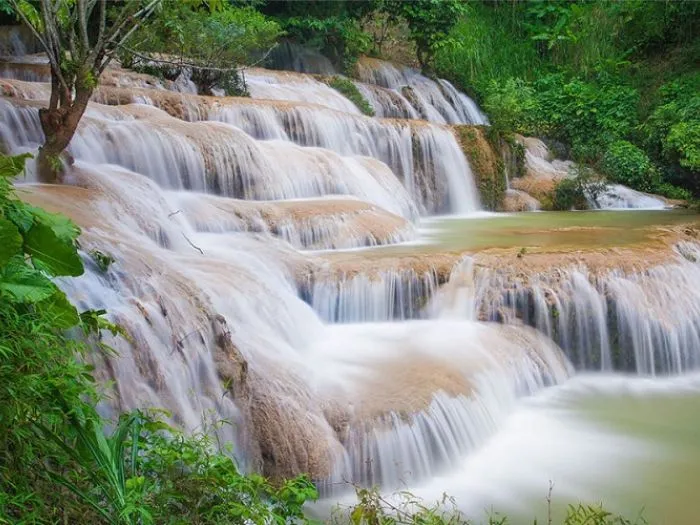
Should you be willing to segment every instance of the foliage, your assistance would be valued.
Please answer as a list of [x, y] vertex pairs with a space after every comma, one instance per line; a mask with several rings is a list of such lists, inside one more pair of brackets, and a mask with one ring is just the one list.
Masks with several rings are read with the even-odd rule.
[[522, 133], [530, 133], [538, 127], [535, 118], [538, 102], [534, 88], [529, 85], [519, 78], [509, 78], [504, 82], [500, 83], [495, 81], [489, 87], [483, 106], [497, 128]]
[[344, 72], [351, 72], [359, 56], [369, 51], [372, 44], [371, 36], [362, 31], [358, 21], [350, 16], [336, 15], [320, 18], [307, 15], [289, 17], [283, 21], [285, 31], [291, 37], [310, 47], [317, 49], [330, 58], [332, 62]]
[[[338, 508], [331, 522], [338, 525], [349, 523], [353, 525], [468, 525], [472, 522], [457, 509], [455, 501], [446, 495], [432, 504], [424, 502], [409, 492], [399, 492], [390, 500], [384, 498], [376, 488], [356, 488], [357, 504], [344, 508]], [[561, 525], [646, 525], [646, 521], [641, 516], [633, 521], [620, 515], [615, 515], [605, 510], [599, 505], [569, 505]], [[492, 512], [485, 522], [489, 525], [507, 525], [511, 523], [508, 518]], [[547, 522], [552, 524], [551, 513], [551, 493], [547, 498], [550, 517]], [[533, 525], [539, 522], [534, 520]]]
[[659, 184], [658, 173], [651, 163], [647, 155], [638, 147], [627, 141], [622, 140], [614, 142], [610, 145], [601, 162], [601, 166], [605, 174], [613, 181], [645, 191], [654, 191]]
[[440, 49], [449, 49], [459, 45], [459, 41], [449, 36], [450, 30], [465, 10], [464, 4], [459, 0], [414, 0], [410, 2], [399, 0], [383, 0], [378, 8], [393, 17], [405, 20], [408, 26], [410, 38], [415, 42], [418, 60], [423, 68], [429, 66], [434, 53]]
[[90, 411], [92, 407], [86, 402], [95, 395], [89, 367], [76, 361], [75, 354], [84, 352], [84, 345], [65, 337], [64, 331], [80, 323], [79, 313], [50, 278], [63, 275], [76, 276], [84, 271], [75, 244], [79, 229], [65, 217], [51, 214], [22, 202], [14, 196], [10, 179], [22, 172], [27, 155], [0, 158], [0, 297], [0, 446], [0, 501], [3, 507], [0, 516], [28, 517], [52, 512], [50, 503], [38, 494], [36, 488], [46, 481], [43, 458], [51, 448], [49, 443], [37, 438], [33, 429], [37, 422], [48, 428], [62, 428], [63, 408], [56, 403], [57, 391], [75, 409]]
[[670, 188], [678, 186], [700, 195], [699, 161], [700, 81], [696, 68], [698, 40], [689, 18], [700, 14], [700, 3], [687, 1], [669, 2], [590, 2], [578, 0], [569, 2], [548, 1], [503, 3], [499, 2], [472, 2], [467, 6], [466, 14], [454, 27], [450, 35], [460, 45], [438, 50], [434, 59], [437, 71], [480, 99], [494, 126], [505, 132], [511, 131], [556, 139], [564, 143], [574, 159], [598, 167], [615, 142], [626, 141], [642, 149], [656, 170], [631, 180], [637, 189], [680, 193]]
[[43, 427], [42, 434], [65, 452], [88, 483], [81, 489], [64, 474], [49, 472], [51, 479], [66, 487], [106, 522], [112, 524], [160, 523], [179, 524], [202, 523], [287, 523], [291, 520], [305, 520], [301, 509], [305, 502], [318, 496], [312, 482], [301, 476], [287, 481], [275, 488], [263, 477], [255, 474], [242, 475], [230, 457], [216, 451], [210, 437], [202, 433], [188, 437], [144, 412], [136, 411], [122, 416], [110, 435], [106, 436], [102, 429], [103, 421], [94, 417], [81, 417], [69, 411], [68, 418], [76, 436], [75, 440], [66, 442], [63, 437]]
[[589, 199], [594, 202], [606, 191], [605, 182], [601, 179], [590, 169], [582, 165], [577, 165], [572, 171], [571, 176], [560, 180], [556, 186], [552, 200], [552, 209], [560, 211], [567, 211], [573, 209], [588, 209], [589, 205]]
[[[159, 70], [168, 78], [174, 79], [185, 71], [204, 94], [212, 94], [212, 89], [218, 87], [230, 95], [245, 95], [245, 90], [236, 68], [251, 62], [253, 57], [273, 47], [281, 32], [279, 25], [251, 7], [236, 8], [228, 6], [213, 10], [211, 6], [203, 7], [198, 3], [163, 0], [155, 17], [141, 28], [134, 38], [133, 51], [125, 53], [122, 58], [132, 67], [142, 70]], [[168, 59], [161, 59], [158, 54], [168, 55]]]
[[231, 457], [216, 451], [209, 436], [202, 433], [191, 436], [186, 436], [170, 428], [160, 432], [153, 432], [154, 425], [151, 421], [139, 436], [139, 453], [132, 464], [139, 477], [139, 483], [145, 503], [151, 511], [155, 522], [182, 523], [288, 523], [295, 519], [304, 521], [302, 507], [306, 501], [317, 499], [318, 493], [308, 478], [301, 476], [284, 482], [275, 488], [264, 478], [256, 474], [242, 475]]
[[91, 257], [101, 271], [104, 273], [108, 270], [110, 265], [114, 262], [114, 258], [110, 255], [96, 249], [92, 249], [89, 253]]
[[368, 116], [374, 116], [374, 110], [366, 99], [351, 80], [345, 77], [336, 75], [322, 78], [325, 83], [339, 92], [355, 104], [362, 113]]

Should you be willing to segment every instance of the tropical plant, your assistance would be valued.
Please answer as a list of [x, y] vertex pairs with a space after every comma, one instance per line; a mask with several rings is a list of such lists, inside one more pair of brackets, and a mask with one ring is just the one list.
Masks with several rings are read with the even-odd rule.
[[57, 402], [56, 392], [60, 392], [66, 404], [76, 410], [90, 412], [96, 394], [89, 367], [75, 358], [87, 349], [78, 340], [66, 338], [65, 331], [81, 324], [81, 316], [51, 279], [58, 276], [78, 276], [84, 271], [77, 251], [76, 240], [80, 230], [68, 219], [29, 205], [16, 198], [11, 180], [21, 173], [28, 155], [14, 157], [0, 156], [0, 437], [0, 517], [11, 520], [52, 513], [49, 493], [37, 489], [47, 484], [45, 458], [52, 454], [52, 445], [36, 436], [35, 425], [65, 430], [63, 405]]
[[127, 336], [123, 331], [103, 318], [104, 310], [78, 312], [52, 280], [56, 276], [78, 276], [84, 271], [77, 247], [78, 228], [68, 219], [17, 200], [10, 180], [21, 173], [28, 156], [0, 157], [0, 523], [103, 523], [122, 525], [158, 523], [304, 523], [302, 505], [318, 495], [310, 480], [302, 476], [273, 485], [262, 476], [241, 474], [229, 452], [218, 449], [208, 433], [187, 436], [141, 411], [123, 414], [115, 424], [102, 418], [95, 409], [99, 397], [90, 366], [81, 361], [89, 352], [104, 346], [88, 346], [83, 338], [104, 329]]

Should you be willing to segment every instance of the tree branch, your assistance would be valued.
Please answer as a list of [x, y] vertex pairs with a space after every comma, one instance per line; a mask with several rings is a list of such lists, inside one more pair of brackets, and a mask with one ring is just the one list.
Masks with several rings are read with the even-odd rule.
[[[112, 32], [109, 37], [105, 38], [103, 45], [100, 47], [99, 52], [93, 55], [95, 62], [103, 62], [98, 67], [98, 73], [102, 73], [112, 59], [114, 54], [121, 45], [140, 27], [141, 23], [153, 13], [161, 0], [152, 0], [152, 2], [144, 8], [134, 14], [132, 18], [137, 19], [133, 26], [122, 37], [118, 39], [121, 28]], [[124, 26], [126, 19], [121, 25]], [[102, 61], [102, 57], [106, 58]], [[111, 47], [111, 49], [106, 48]]]
[[41, 36], [40, 32], [35, 27], [29, 20], [20, 8], [16, 0], [9, 0], [11, 6], [14, 12], [19, 16], [22, 21], [31, 31], [33, 35], [41, 44], [44, 49], [48, 51], [48, 47], [45, 41]]
[[137, 57], [148, 61], [180, 67], [188, 67], [206, 71], [227, 72], [238, 70], [239, 68], [235, 66], [227, 68], [222, 68], [205, 66], [192, 62], [185, 61], [181, 58], [177, 61], [160, 58], [156, 58], [151, 56], [145, 55], [123, 45], [122, 44], [121, 48]]
[[90, 47], [87, 24], [87, 6], [84, 0], [77, 0], [77, 4], [75, 8], [78, 12], [78, 20], [82, 43], [81, 46], [81, 59], [88, 55], [88, 51]]

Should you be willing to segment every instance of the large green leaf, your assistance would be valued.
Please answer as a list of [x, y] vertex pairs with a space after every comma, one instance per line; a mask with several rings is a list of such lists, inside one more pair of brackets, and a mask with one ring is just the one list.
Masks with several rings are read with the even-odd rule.
[[15, 224], [4, 218], [0, 217], [0, 268], [4, 267], [10, 260], [14, 256], [21, 252], [22, 246], [22, 238]]
[[32, 256], [32, 261], [35, 267], [55, 276], [77, 276], [83, 273], [83, 266], [71, 237], [66, 238], [66, 232], [61, 228], [67, 228], [64, 222], [57, 227], [61, 235], [57, 234], [56, 230], [44, 223], [42, 218], [42, 222], [36, 222], [25, 236], [25, 251]]
[[0, 271], [0, 294], [11, 297], [15, 302], [24, 303], [35, 303], [46, 299], [53, 295], [57, 290], [56, 286], [45, 276], [25, 263], [22, 256], [16, 256], [10, 260], [6, 267]]
[[58, 289], [56, 289], [53, 295], [37, 304], [37, 307], [41, 309], [41, 312], [51, 318], [53, 327], [64, 329], [70, 328], [76, 325], [80, 322], [80, 318], [76, 309], [68, 300], [64, 292]]
[[0, 176], [5, 177], [12, 178], [20, 174], [24, 169], [26, 159], [32, 157], [32, 154], [27, 153], [15, 156], [10, 156], [0, 155]]
[[22, 233], [26, 233], [32, 226], [34, 222], [34, 215], [32, 211], [32, 207], [19, 200], [13, 199], [6, 204], [4, 209], [6, 218], [13, 222]]
[[59, 214], [50, 213], [40, 208], [28, 205], [26, 205], [28, 210], [35, 215], [35, 222], [39, 222], [51, 228], [57, 237], [62, 240], [71, 241], [76, 240], [80, 233], [80, 229], [66, 216]]

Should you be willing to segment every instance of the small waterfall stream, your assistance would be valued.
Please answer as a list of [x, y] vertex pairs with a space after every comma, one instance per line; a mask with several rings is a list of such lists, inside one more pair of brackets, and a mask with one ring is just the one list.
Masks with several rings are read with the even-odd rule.
[[[446, 81], [429, 79], [412, 70], [368, 59], [359, 63], [357, 86], [374, 107], [377, 117], [364, 117], [348, 99], [308, 74], [256, 69], [246, 73], [252, 98], [200, 97], [188, 88], [117, 69], [108, 71], [68, 150], [75, 159], [63, 186], [36, 185], [31, 170], [19, 186], [20, 196], [37, 205], [69, 216], [82, 227], [81, 247], [87, 270], [81, 278], [61, 280], [60, 285], [81, 308], [103, 308], [130, 333], [130, 339], [105, 337], [119, 356], [94, 355], [99, 379], [114, 382], [105, 413], [140, 407], [165, 407], [179, 426], [192, 430], [207, 421], [230, 420], [220, 431], [244, 467], [277, 477], [310, 472], [332, 502], [349, 489], [343, 480], [393, 490], [407, 483], [421, 485], [427, 494], [508, 428], [523, 399], [569, 383], [578, 371], [626, 372], [644, 376], [685, 374], [700, 367], [700, 249], [697, 243], [678, 244], [673, 260], [633, 272], [612, 268], [600, 271], [578, 265], [528, 273], [482, 267], [455, 251], [417, 251], [419, 220], [435, 214], [470, 214], [481, 210], [471, 166], [447, 124], [489, 122], [473, 101]], [[9, 153], [36, 151], [43, 139], [37, 110], [50, 94], [40, 64], [17, 60], [2, 67], [0, 109], [0, 150]], [[115, 262], [103, 273], [89, 258], [93, 248], [111, 255]]]

